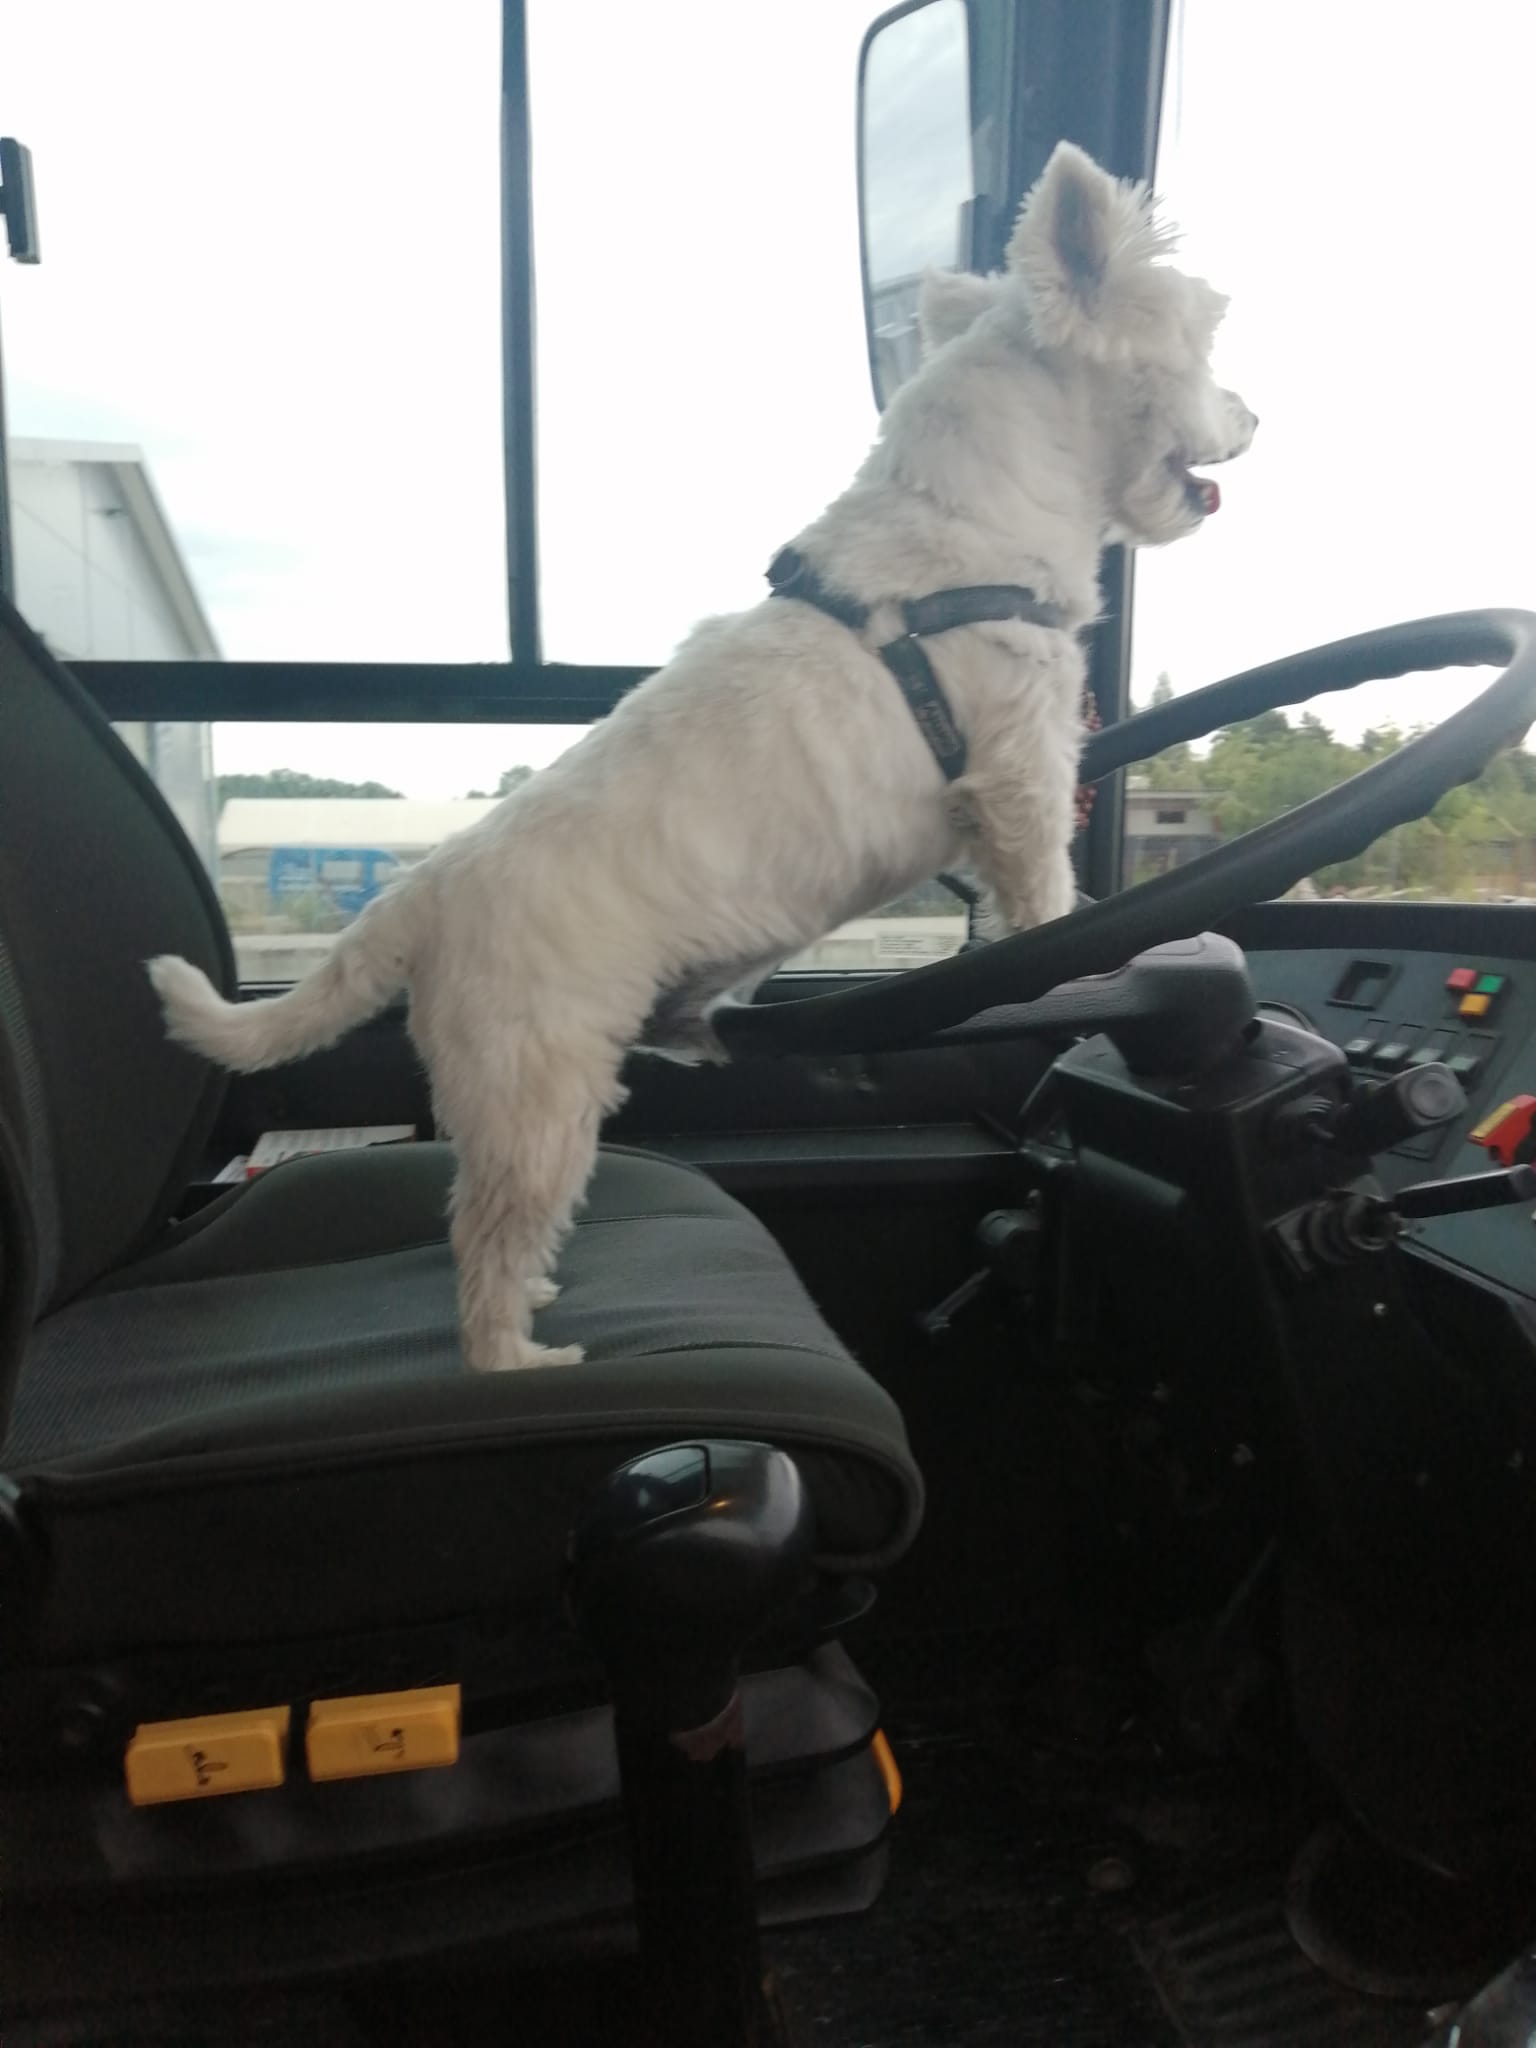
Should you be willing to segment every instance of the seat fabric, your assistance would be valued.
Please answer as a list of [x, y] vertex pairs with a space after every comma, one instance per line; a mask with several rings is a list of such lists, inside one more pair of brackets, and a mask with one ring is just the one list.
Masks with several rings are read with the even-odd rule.
[[764, 1227], [698, 1171], [642, 1153], [606, 1149], [561, 1266], [562, 1296], [537, 1322], [542, 1340], [586, 1347], [584, 1364], [477, 1376], [462, 1362], [445, 1222], [451, 1155], [430, 1143], [292, 1161], [238, 1190], [36, 1326], [24, 1357], [1, 1467], [17, 1479], [47, 1532], [48, 1588], [36, 1653], [51, 1662], [157, 1645], [279, 1642], [550, 1606], [559, 1583], [562, 1541], [577, 1504], [613, 1465], [661, 1442], [702, 1434], [771, 1440], [796, 1455], [815, 1503], [822, 1556], [833, 1567], [873, 1568], [905, 1549], [920, 1513], [921, 1489], [897, 1409], [827, 1328]]

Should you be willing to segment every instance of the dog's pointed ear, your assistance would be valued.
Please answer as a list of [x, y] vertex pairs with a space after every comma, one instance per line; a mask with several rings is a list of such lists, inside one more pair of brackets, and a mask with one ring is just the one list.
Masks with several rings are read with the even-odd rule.
[[925, 358], [948, 342], [969, 329], [996, 301], [999, 287], [997, 280], [965, 272], [931, 270], [924, 275], [919, 291], [918, 320]]
[[1035, 333], [1045, 347], [1076, 348], [1099, 357], [1130, 337], [1148, 270], [1174, 245], [1174, 232], [1159, 223], [1147, 188], [1112, 178], [1075, 144], [1059, 142], [1041, 176], [1024, 201], [1007, 250], [1007, 269], [1027, 287]]

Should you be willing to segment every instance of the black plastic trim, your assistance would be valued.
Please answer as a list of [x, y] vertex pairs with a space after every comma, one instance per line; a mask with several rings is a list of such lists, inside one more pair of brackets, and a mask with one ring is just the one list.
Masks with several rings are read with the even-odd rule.
[[1219, 929], [1250, 953], [1337, 950], [1393, 954], [1439, 953], [1519, 960], [1536, 959], [1536, 905], [1482, 905], [1453, 901], [1322, 900], [1314, 902], [1280, 901], [1250, 905], [1222, 920]]
[[646, 1150], [697, 1167], [728, 1192], [742, 1197], [767, 1193], [824, 1194], [874, 1189], [905, 1190], [927, 1196], [959, 1186], [994, 1187], [1009, 1182], [1017, 1173], [1017, 1150], [976, 1125], [931, 1124], [911, 1127], [844, 1128], [713, 1134], [698, 1132], [669, 1136], [645, 1135]]
[[407, 723], [587, 723], [603, 717], [654, 670], [646, 667], [592, 667], [571, 664], [321, 663], [84, 660], [70, 663], [71, 672], [108, 718], [201, 721]]
[[501, 299], [503, 370], [503, 433], [509, 633], [514, 662], [528, 667], [540, 663], [542, 645], [539, 612], [536, 399], [536, 329], [526, 0], [502, 0], [501, 149]]

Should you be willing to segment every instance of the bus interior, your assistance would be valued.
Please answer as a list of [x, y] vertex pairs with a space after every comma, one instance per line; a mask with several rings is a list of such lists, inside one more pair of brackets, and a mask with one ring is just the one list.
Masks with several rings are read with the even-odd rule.
[[[1524, 478], [1536, 453], [1523, 336], [1487, 289], [1519, 257], [1529, 9], [1397, 0], [779, 0], [460, 0], [435, 12], [282, 0], [253, 14], [172, 0], [16, 0], [0, 44], [0, 1409], [0, 2029], [6, 2048], [523, 2043], [684, 2048], [1517, 2048], [1536, 2022], [1536, 971], [1536, 609]], [[922, 274], [998, 269], [1020, 204], [1062, 139], [1162, 196], [1232, 302], [1223, 348], [1265, 425], [1208, 534], [1101, 562], [1069, 917], [998, 939], [954, 875], [827, 935], [723, 1017], [724, 1064], [633, 1057], [546, 1319], [583, 1364], [474, 1375], [459, 1354], [446, 1203], [452, 1160], [398, 1004], [324, 1053], [231, 1080], [167, 1042], [143, 962], [174, 951], [247, 997], [290, 984], [387, 885], [612, 712], [698, 616], [757, 603], [774, 550], [848, 479], [919, 356]]]

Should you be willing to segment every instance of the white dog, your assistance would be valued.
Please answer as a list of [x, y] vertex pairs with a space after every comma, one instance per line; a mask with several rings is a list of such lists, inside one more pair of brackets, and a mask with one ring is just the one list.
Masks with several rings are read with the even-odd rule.
[[[171, 955], [149, 963], [174, 1038], [232, 1069], [249, 1072], [323, 1048], [408, 988], [412, 1035], [430, 1071], [436, 1118], [457, 1152], [452, 1221], [466, 1358], [480, 1370], [574, 1361], [581, 1354], [532, 1341], [532, 1312], [553, 1298], [552, 1264], [593, 1164], [601, 1119], [620, 1102], [619, 1066], [652, 1017], [667, 1047], [710, 1051], [709, 1006], [851, 917], [866, 913], [960, 860], [977, 870], [1015, 929], [1063, 916], [1075, 903], [1069, 854], [1086, 664], [1076, 634], [1096, 616], [1096, 568], [1106, 542], [1165, 543], [1194, 531], [1219, 497], [1189, 466], [1240, 454], [1257, 424], [1239, 400], [1213, 383], [1207, 356], [1226, 301], [1164, 260], [1171, 242], [1143, 189], [1119, 183], [1064, 143], [1021, 209], [1002, 275], [930, 277], [920, 311], [927, 361], [888, 406], [877, 443], [853, 484], [793, 545], [822, 588], [868, 612], [859, 628], [785, 597], [699, 626], [672, 660], [573, 749], [413, 870], [341, 934], [328, 958], [290, 993], [262, 1003], [227, 1004], [197, 969]], [[962, 586], [1026, 584], [1054, 625], [1015, 618], [942, 631], [925, 644], [967, 751], [965, 773], [949, 783], [877, 648], [904, 632], [901, 602]]]

